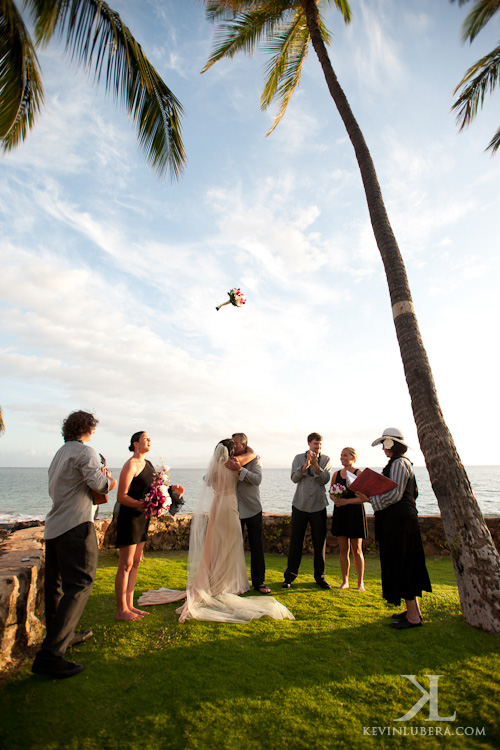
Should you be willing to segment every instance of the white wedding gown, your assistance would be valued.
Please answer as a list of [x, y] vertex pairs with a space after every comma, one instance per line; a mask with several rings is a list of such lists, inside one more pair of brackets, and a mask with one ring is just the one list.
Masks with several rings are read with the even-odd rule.
[[165, 588], [144, 592], [137, 602], [140, 606], [169, 603], [186, 598], [186, 602], [177, 610], [180, 622], [192, 619], [226, 622], [246, 622], [266, 615], [276, 619], [295, 619], [289, 610], [272, 597], [245, 597], [239, 596], [250, 589], [245, 560], [241, 527], [237, 505], [236, 488], [237, 474], [223, 466], [228, 458], [227, 448], [219, 443], [216, 449], [205, 478], [205, 486], [191, 522], [187, 591], [176, 591]]

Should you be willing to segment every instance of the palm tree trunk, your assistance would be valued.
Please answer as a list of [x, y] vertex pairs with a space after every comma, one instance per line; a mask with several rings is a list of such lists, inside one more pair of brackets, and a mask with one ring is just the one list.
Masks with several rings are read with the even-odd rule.
[[354, 148], [360, 170], [375, 238], [384, 266], [388, 284], [395, 326], [420, 445], [438, 503], [448, 544], [453, 561], [463, 615], [467, 623], [490, 632], [500, 632], [500, 558], [473, 493], [469, 480], [441, 411], [429, 362], [420, 334], [404, 264], [386, 212], [374, 165], [362, 133], [332, 67], [318, 24], [319, 18], [316, 0], [301, 0], [304, 9], [313, 46], [320, 62], [328, 87]]

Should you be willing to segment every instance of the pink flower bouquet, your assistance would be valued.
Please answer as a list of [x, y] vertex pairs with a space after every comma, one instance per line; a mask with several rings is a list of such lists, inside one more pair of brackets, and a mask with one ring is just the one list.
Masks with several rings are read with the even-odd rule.
[[329, 493], [332, 498], [342, 498], [349, 497], [348, 491], [344, 485], [336, 483], [330, 487]]
[[232, 288], [228, 293], [230, 299], [224, 303], [216, 307], [217, 312], [221, 307], [226, 305], [231, 304], [235, 306], [240, 307], [246, 303], [246, 299], [245, 297], [239, 288]]
[[171, 503], [171, 498], [169, 492], [169, 467], [162, 466], [155, 471], [152, 479], [150, 492], [145, 497], [143, 503], [143, 508], [146, 515], [152, 517], [160, 517], [164, 515], [169, 511]]

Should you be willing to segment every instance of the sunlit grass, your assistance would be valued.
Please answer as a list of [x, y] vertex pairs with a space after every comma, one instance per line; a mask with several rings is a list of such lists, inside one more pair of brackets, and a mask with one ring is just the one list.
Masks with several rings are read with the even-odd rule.
[[[178, 624], [174, 605], [150, 607], [151, 614], [138, 623], [115, 622], [113, 587], [117, 559], [113, 551], [102, 554], [97, 581], [79, 627], [94, 629], [94, 638], [67, 654], [87, 667], [82, 674], [60, 682], [32, 676], [28, 662], [1, 687], [4, 715], [0, 735], [0, 747], [10, 750], [42, 748], [100, 750], [115, 748], [229, 749], [238, 750], [261, 748], [307, 749], [412, 747], [434, 749], [441, 745], [444, 737], [427, 734], [431, 729], [452, 732], [445, 738], [446, 748], [498, 747], [500, 740], [498, 709], [500, 702], [500, 638], [468, 627], [462, 620], [451, 563], [447, 557], [427, 561], [435, 592], [423, 599], [424, 627], [400, 633], [388, 627], [393, 610], [382, 602], [378, 558], [367, 558], [367, 593], [353, 589], [322, 591], [313, 582], [311, 557], [305, 556], [299, 580], [289, 591], [281, 588], [286, 558], [267, 555], [267, 580], [276, 596], [296, 615], [296, 622], [262, 619], [245, 625], [192, 622]], [[184, 588], [186, 572], [186, 553], [148, 553], [139, 570], [137, 591], [163, 586]], [[409, 722], [397, 722], [421, 697], [419, 690], [401, 675], [412, 674], [427, 689], [429, 674], [439, 674], [439, 715], [458, 714], [455, 722], [430, 722], [428, 704]], [[406, 726], [408, 736], [370, 736], [364, 728], [400, 728]], [[341, 582], [337, 558], [327, 558], [327, 579], [337, 587]], [[457, 727], [484, 729], [485, 736], [455, 735]], [[418, 727], [426, 727], [426, 736], [409, 734]]]

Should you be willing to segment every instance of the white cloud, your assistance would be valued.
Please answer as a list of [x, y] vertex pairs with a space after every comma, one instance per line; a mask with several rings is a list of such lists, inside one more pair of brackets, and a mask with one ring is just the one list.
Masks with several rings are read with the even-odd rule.
[[371, 92], [384, 91], [389, 87], [393, 90], [398, 89], [404, 79], [404, 68], [402, 60], [402, 53], [392, 36], [392, 32], [396, 33], [391, 17], [391, 7], [387, 8], [387, 0], [377, 0], [369, 2], [362, 0], [356, 14], [356, 18], [349, 28], [348, 35], [350, 39], [353, 52], [350, 64], [358, 77], [364, 89]]

